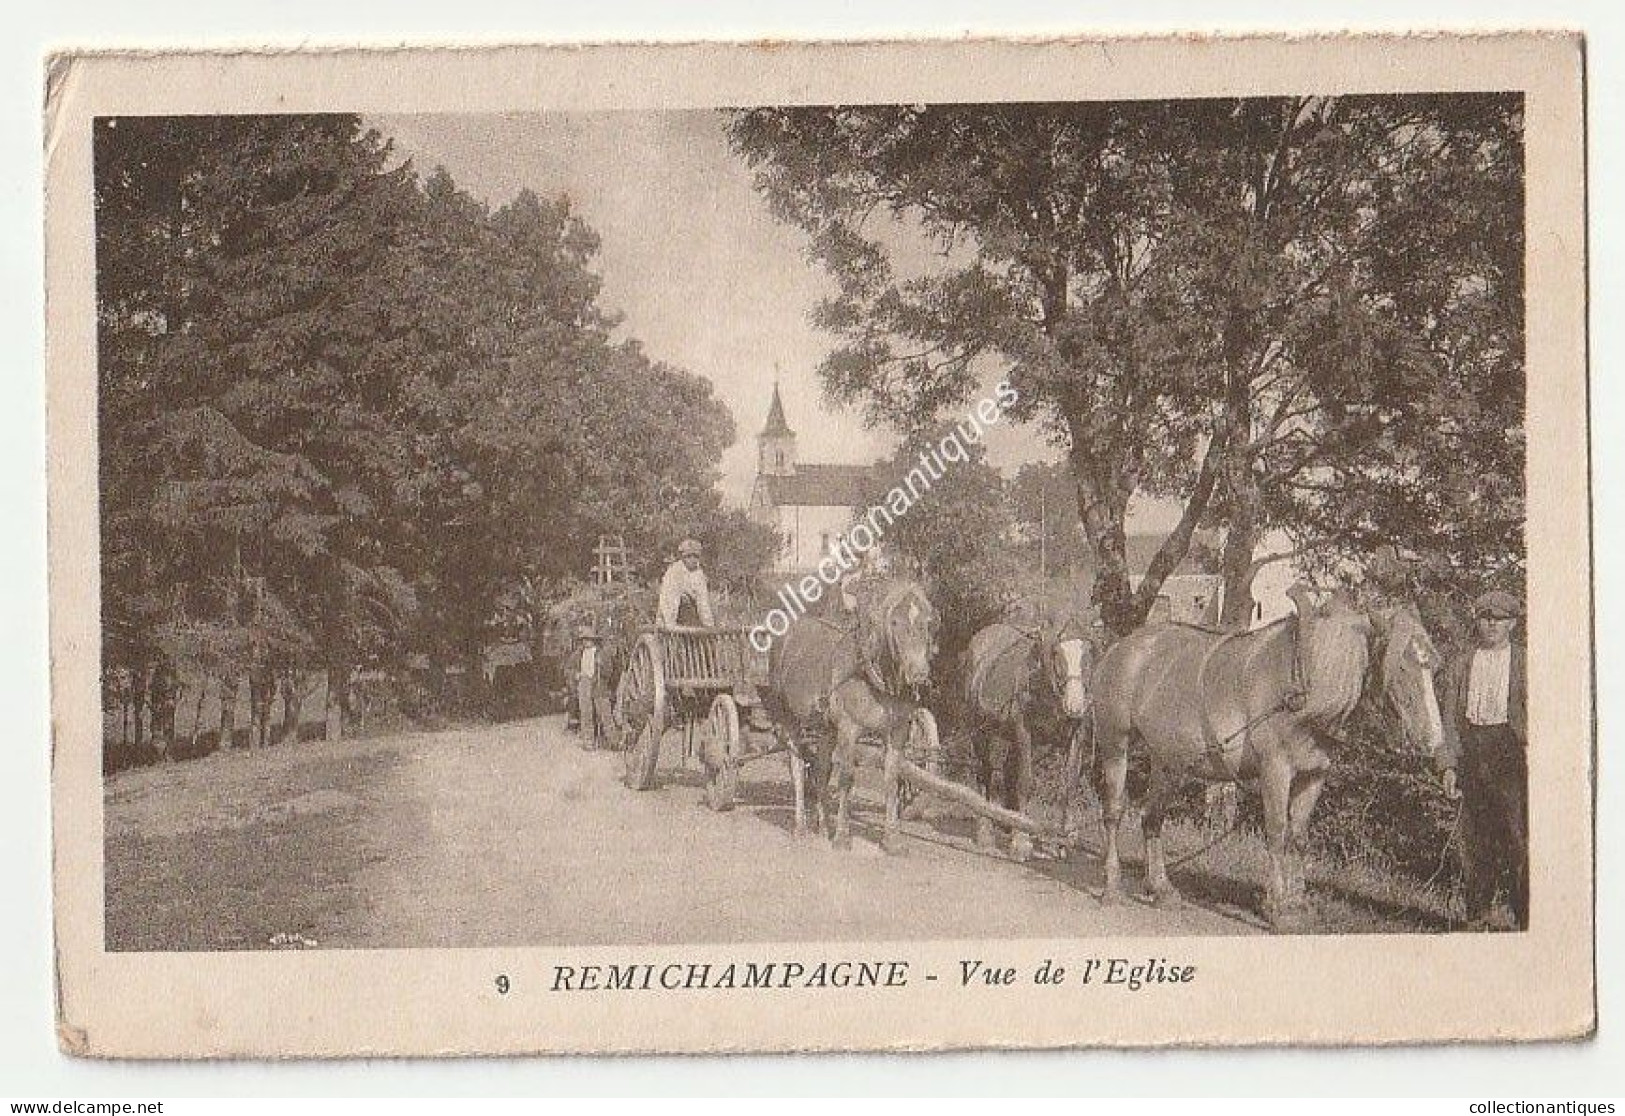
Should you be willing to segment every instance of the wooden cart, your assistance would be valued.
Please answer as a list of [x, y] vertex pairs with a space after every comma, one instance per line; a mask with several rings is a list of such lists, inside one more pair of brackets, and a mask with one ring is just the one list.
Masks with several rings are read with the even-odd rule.
[[668, 732], [677, 731], [684, 742], [684, 758], [697, 757], [706, 772], [706, 799], [713, 809], [729, 810], [736, 799], [740, 764], [749, 760], [786, 751], [786, 746], [770, 730], [751, 731], [759, 700], [758, 693], [767, 676], [767, 655], [752, 647], [745, 628], [644, 628], [631, 652], [617, 687], [614, 711], [619, 743], [625, 758], [625, 783], [635, 791], [656, 786], [661, 745]]
[[[626, 786], [639, 791], [656, 787], [662, 742], [675, 732], [684, 743], [684, 758], [697, 757], [706, 775], [706, 801], [715, 810], [729, 810], [736, 801], [740, 766], [747, 761], [790, 751], [789, 738], [773, 731], [758, 714], [760, 689], [767, 682], [767, 655], [752, 648], [746, 628], [677, 629], [646, 628], [633, 647], [618, 684], [614, 710], [618, 743], [624, 756]], [[942, 751], [935, 719], [927, 708], [917, 709], [906, 742], [894, 749], [883, 740], [864, 740], [880, 754], [887, 808], [887, 846], [895, 847], [903, 806], [914, 794], [927, 793], [953, 802], [996, 823], [1066, 848], [1074, 842], [1068, 834], [991, 802], [974, 789], [944, 777], [941, 765]], [[790, 764], [797, 802], [803, 797], [801, 764], [792, 755]]]

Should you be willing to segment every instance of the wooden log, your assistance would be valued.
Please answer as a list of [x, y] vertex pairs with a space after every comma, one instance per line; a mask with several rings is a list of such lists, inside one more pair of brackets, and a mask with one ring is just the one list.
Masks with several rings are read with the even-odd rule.
[[[789, 750], [788, 743], [780, 742], [775, 736], [770, 744], [763, 746], [757, 746], [753, 744], [747, 744], [738, 758], [738, 762], [742, 763], [778, 754]], [[750, 735], [748, 730], [742, 728], [742, 734]]]
[[1068, 840], [1064, 834], [1025, 815], [993, 803], [971, 788], [926, 770], [905, 757], [898, 756], [896, 765], [901, 779], [923, 790], [955, 803], [1004, 827], [1024, 832], [1049, 841], [1064, 843]]

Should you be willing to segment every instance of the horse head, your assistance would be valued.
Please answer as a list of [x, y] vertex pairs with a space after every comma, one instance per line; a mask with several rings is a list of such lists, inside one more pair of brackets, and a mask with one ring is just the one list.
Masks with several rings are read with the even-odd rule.
[[1411, 605], [1361, 608], [1344, 593], [1334, 593], [1323, 603], [1316, 605], [1305, 588], [1295, 586], [1291, 596], [1299, 610], [1300, 654], [1306, 685], [1305, 715], [1327, 731], [1337, 732], [1372, 681], [1388, 711], [1397, 717], [1408, 746], [1432, 754], [1442, 745], [1443, 727], [1432, 677], [1440, 655]]
[[1094, 648], [1087, 627], [1075, 616], [1069, 614], [1059, 619], [1047, 618], [1041, 627], [1039, 643], [1044, 675], [1065, 716], [1077, 720], [1086, 714], [1088, 703], [1087, 680], [1093, 668]]
[[871, 670], [879, 673], [877, 681], [887, 690], [919, 689], [929, 682], [931, 661], [936, 651], [940, 620], [924, 591], [915, 581], [899, 580], [870, 600], [870, 606], [860, 618], [863, 635], [863, 655]]
[[1406, 604], [1373, 609], [1372, 616], [1378, 636], [1382, 643], [1378, 680], [1385, 703], [1398, 718], [1408, 746], [1432, 756], [1442, 747], [1444, 732], [1433, 676], [1440, 662], [1439, 652], [1426, 631], [1413, 605]]

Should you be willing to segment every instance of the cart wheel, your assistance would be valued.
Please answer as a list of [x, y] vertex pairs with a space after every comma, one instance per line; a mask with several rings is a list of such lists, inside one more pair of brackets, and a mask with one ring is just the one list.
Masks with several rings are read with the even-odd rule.
[[709, 710], [707, 736], [702, 754], [708, 775], [706, 791], [707, 802], [714, 811], [728, 811], [734, 806], [737, 791], [741, 737], [737, 705], [733, 697], [727, 693], [717, 695]]
[[634, 648], [620, 682], [617, 698], [617, 709], [624, 759], [624, 781], [630, 789], [647, 790], [655, 786], [660, 744], [665, 729], [666, 699], [662, 661], [656, 636], [650, 634], [643, 637]]

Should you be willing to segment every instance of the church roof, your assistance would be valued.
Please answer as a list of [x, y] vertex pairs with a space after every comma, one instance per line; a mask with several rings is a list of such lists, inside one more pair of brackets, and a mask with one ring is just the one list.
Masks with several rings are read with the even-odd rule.
[[866, 504], [873, 494], [875, 472], [870, 466], [838, 463], [797, 463], [795, 473], [788, 475], [763, 475], [758, 479], [766, 488], [766, 495], [771, 503], [778, 506], [824, 506], [854, 507]]
[[766, 424], [762, 432], [762, 436], [776, 436], [789, 435], [793, 433], [786, 420], [777, 382], [775, 382]]

